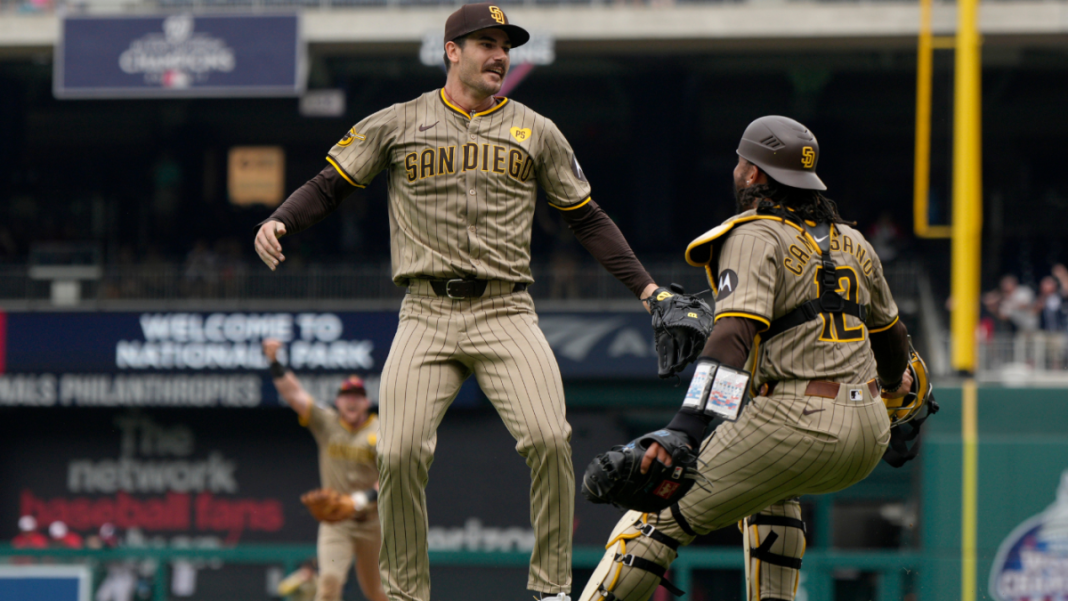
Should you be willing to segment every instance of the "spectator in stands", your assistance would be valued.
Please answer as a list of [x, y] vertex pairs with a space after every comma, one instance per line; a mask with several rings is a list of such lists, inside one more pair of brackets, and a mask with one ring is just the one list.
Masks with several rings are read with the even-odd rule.
[[20, 532], [11, 542], [12, 547], [17, 549], [34, 548], [47, 548], [49, 544], [48, 538], [37, 530], [37, 521], [32, 515], [24, 515], [19, 518], [18, 523]]
[[83, 540], [81, 536], [70, 530], [64, 522], [60, 521], [53, 521], [49, 527], [49, 534], [52, 540], [52, 546], [57, 547], [75, 549], [79, 549], [83, 548]]
[[1038, 297], [1034, 303], [1033, 310], [1037, 317], [1039, 329], [1047, 333], [1061, 332], [1065, 330], [1065, 314], [1063, 310], [1064, 303], [1061, 293], [1060, 284], [1054, 276], [1046, 276], [1040, 281]]
[[1016, 275], [1008, 274], [1001, 278], [998, 289], [983, 294], [982, 299], [984, 307], [994, 316], [996, 331], [1001, 332], [1033, 331], [1037, 329], [1037, 317], [1032, 310], [1034, 302], [1034, 293], [1028, 286], [1020, 285]]

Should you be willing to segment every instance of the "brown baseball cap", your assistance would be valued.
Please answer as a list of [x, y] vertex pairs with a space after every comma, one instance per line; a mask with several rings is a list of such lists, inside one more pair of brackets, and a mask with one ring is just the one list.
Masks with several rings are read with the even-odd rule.
[[489, 3], [465, 4], [449, 16], [446, 22], [444, 39], [445, 43], [479, 30], [490, 28], [497, 28], [503, 30], [509, 37], [512, 47], [518, 47], [529, 41], [530, 35], [526, 30], [518, 26], [510, 24], [503, 10], [496, 5]]

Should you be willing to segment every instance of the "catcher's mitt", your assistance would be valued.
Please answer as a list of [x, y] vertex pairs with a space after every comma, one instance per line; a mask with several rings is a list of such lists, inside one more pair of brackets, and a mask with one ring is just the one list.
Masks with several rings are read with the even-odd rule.
[[713, 306], [693, 295], [684, 295], [682, 285], [671, 284], [670, 289], [662, 287], [656, 289], [647, 300], [652, 316], [652, 325], [654, 332], [654, 340], [658, 356], [658, 375], [662, 378], [670, 377], [683, 369], [690, 363], [698, 358], [713, 327], [714, 317], [714, 300], [710, 299]]
[[335, 523], [351, 519], [355, 517], [357, 513], [353, 500], [349, 495], [345, 495], [328, 488], [323, 488], [310, 491], [301, 496], [301, 502], [306, 505], [312, 516], [320, 522]]
[[[688, 445], [687, 434], [678, 431], [663, 429], [642, 436], [625, 445], [613, 447], [610, 451], [598, 455], [588, 466], [583, 479], [582, 492], [586, 499], [594, 503], [609, 503], [622, 508], [644, 512], [658, 512], [672, 505], [684, 496], [693, 486], [698, 457]], [[668, 466], [655, 459], [646, 474], [641, 474], [640, 466], [648, 446], [655, 441], [671, 455], [672, 465]]]

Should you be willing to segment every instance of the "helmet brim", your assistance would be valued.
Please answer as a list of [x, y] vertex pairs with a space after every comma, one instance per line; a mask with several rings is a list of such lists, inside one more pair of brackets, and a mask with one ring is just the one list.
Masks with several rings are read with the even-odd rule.
[[758, 167], [774, 180], [785, 185], [802, 189], [823, 191], [828, 190], [826, 186], [814, 171], [797, 171], [760, 164], [764, 161], [758, 161], [746, 156], [739, 150], [737, 154]]

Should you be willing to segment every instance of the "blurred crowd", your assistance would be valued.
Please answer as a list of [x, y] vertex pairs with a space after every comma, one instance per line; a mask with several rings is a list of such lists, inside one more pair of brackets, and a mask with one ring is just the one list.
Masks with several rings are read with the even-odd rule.
[[1035, 288], [1012, 274], [1002, 275], [996, 288], [984, 293], [981, 298], [982, 306], [979, 337], [982, 344], [980, 360], [984, 369], [1021, 368], [1029, 372], [1035, 370], [1051, 372], [1063, 371], [1068, 365], [1068, 267], [1062, 264], [1055, 264], [1048, 275], [1042, 276]]
[[1007, 274], [1002, 276], [996, 289], [985, 292], [981, 297], [983, 309], [981, 325], [986, 338], [999, 333], [1028, 333], [1033, 332], [1068, 333], [1068, 267], [1062, 264], [1052, 266], [1050, 274], [1042, 277], [1037, 286], [1037, 291], [1025, 283], [1021, 283], [1015, 274]]

